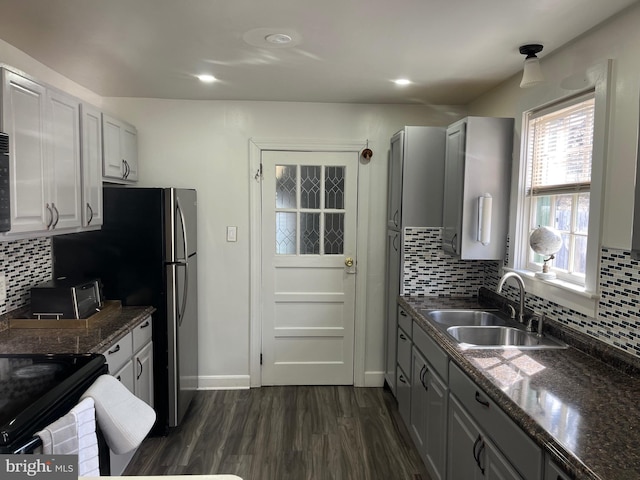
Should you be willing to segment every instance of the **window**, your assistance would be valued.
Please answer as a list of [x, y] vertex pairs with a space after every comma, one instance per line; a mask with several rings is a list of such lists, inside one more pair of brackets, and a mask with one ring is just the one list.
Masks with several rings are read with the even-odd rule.
[[[526, 239], [534, 229], [540, 226], [549, 226], [559, 230], [563, 239], [563, 244], [550, 266], [560, 279], [583, 285], [588, 270], [587, 249], [591, 192], [591, 180], [593, 149], [595, 101], [592, 92], [526, 114], [526, 172], [525, 205], [529, 214], [529, 222], [525, 224]], [[540, 270], [544, 259], [527, 247], [525, 265], [528, 270]]]

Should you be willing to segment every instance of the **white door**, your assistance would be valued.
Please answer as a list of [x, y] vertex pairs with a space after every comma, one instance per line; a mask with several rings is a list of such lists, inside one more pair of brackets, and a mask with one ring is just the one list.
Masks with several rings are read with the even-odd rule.
[[262, 385], [323, 385], [353, 384], [353, 363], [356, 273], [356, 237], [358, 154], [354, 152], [324, 152], [262, 151], [263, 182], [262, 187], [262, 319]]

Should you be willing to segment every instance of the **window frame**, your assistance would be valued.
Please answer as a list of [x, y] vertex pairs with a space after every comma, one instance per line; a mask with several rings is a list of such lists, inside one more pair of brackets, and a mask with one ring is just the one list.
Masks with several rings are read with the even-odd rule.
[[[563, 192], [556, 192], [550, 191], [540, 195], [529, 193], [530, 187], [528, 176], [530, 172], [529, 157], [529, 145], [530, 125], [532, 121], [593, 99], [594, 107], [594, 130], [592, 135], [595, 136], [595, 90], [591, 89], [584, 92], [564, 98], [542, 108], [531, 109], [523, 113], [523, 125], [522, 134], [524, 155], [521, 161], [521, 165], [525, 170], [527, 177], [524, 194], [524, 211], [528, 221], [522, 223], [523, 229], [520, 233], [528, 241], [532, 228], [533, 203], [535, 198], [546, 197], [552, 198], [558, 195], [572, 195], [572, 214], [570, 235], [581, 235], [573, 231], [576, 213], [574, 204], [578, 201], [577, 196], [584, 193], [589, 193], [591, 205], [591, 179], [588, 187], [577, 188], [570, 192], [563, 190], [567, 189], [562, 187]], [[556, 267], [556, 263], [552, 262], [551, 269], [560, 281], [565, 281], [580, 287], [586, 287], [586, 275], [570, 273]], [[525, 248], [521, 253], [525, 256], [520, 259], [520, 265], [525, 269], [534, 273], [541, 270], [542, 264], [534, 261], [534, 252], [529, 248]], [[588, 249], [590, 230], [586, 230], [587, 247]], [[593, 166], [593, 143], [592, 141], [591, 163]], [[573, 259], [574, 250], [570, 250], [570, 258]], [[587, 266], [590, 260], [586, 258]]]
[[602, 233], [605, 166], [608, 149], [611, 94], [612, 83], [611, 78], [612, 60], [607, 60], [566, 76], [548, 80], [545, 84], [528, 90], [520, 97], [516, 112], [516, 132], [520, 132], [520, 138], [525, 138], [523, 131], [527, 112], [540, 109], [554, 104], [564, 99], [593, 90], [595, 94], [594, 134], [588, 235], [590, 240], [587, 250], [587, 266], [584, 285], [576, 285], [559, 279], [553, 280], [543, 280], [535, 277], [533, 272], [525, 268], [522, 262], [525, 250], [529, 249], [528, 238], [521, 234], [523, 230], [523, 222], [530, 223], [525, 208], [524, 196], [526, 185], [526, 159], [526, 144], [520, 140], [520, 150], [514, 152], [514, 163], [511, 192], [510, 226], [508, 255], [503, 270], [519, 271], [525, 282], [527, 292], [559, 305], [592, 317], [597, 314], [600, 253], [602, 242]]

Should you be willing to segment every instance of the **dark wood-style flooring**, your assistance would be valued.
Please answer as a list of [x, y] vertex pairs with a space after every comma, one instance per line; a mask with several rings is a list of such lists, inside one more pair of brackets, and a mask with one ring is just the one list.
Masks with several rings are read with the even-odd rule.
[[249, 390], [199, 391], [181, 425], [164, 437], [152, 437], [145, 440], [127, 469], [125, 475], [214, 474], [235, 474], [246, 480], [429, 480], [428, 475], [399, 416], [396, 403], [391, 394], [382, 388], [357, 388], [345, 386], [288, 386], [284, 387], [265, 387]]

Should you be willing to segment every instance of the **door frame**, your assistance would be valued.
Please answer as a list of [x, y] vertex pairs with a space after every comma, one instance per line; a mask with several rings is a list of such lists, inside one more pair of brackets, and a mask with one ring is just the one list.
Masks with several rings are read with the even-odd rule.
[[329, 151], [352, 152], [358, 156], [358, 187], [357, 230], [356, 251], [357, 270], [355, 300], [354, 339], [354, 386], [365, 386], [366, 316], [368, 235], [369, 217], [369, 203], [366, 199], [370, 189], [370, 170], [360, 157], [360, 153], [367, 145], [367, 141], [354, 141], [307, 139], [298, 140], [276, 139], [259, 139], [251, 138], [249, 142], [249, 161], [250, 241], [250, 304], [249, 361], [250, 387], [258, 387], [262, 386], [260, 357], [262, 346], [262, 298], [261, 294], [262, 274], [261, 268], [262, 230], [261, 224], [262, 214], [262, 173], [260, 168], [262, 151], [266, 150], [283, 151]]

